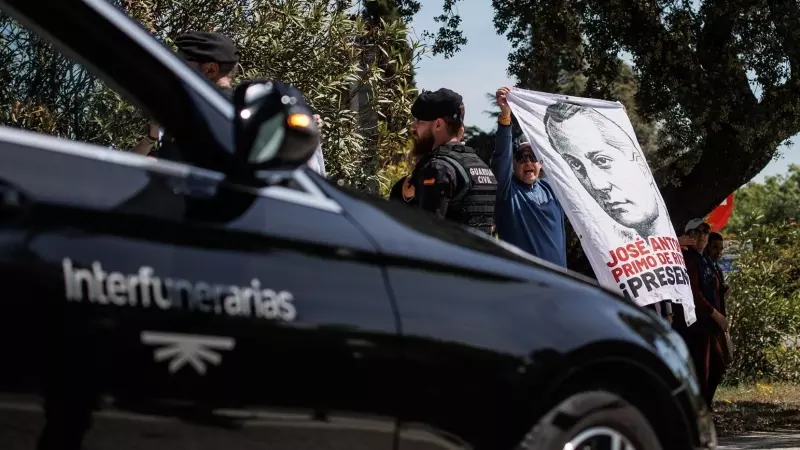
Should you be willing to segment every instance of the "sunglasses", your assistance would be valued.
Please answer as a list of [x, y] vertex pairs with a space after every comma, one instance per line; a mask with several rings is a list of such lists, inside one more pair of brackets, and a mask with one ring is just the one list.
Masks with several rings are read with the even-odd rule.
[[695, 230], [691, 230], [689, 234], [693, 234], [691, 235], [697, 234], [701, 234], [706, 235], [710, 234], [710, 230], [708, 229], [693, 229]]
[[523, 163], [528, 161], [533, 162], [539, 162], [540, 164], [544, 161], [540, 160], [536, 160], [533, 154], [529, 152], [526, 152], [522, 153], [515, 153], [514, 158], [518, 163]]

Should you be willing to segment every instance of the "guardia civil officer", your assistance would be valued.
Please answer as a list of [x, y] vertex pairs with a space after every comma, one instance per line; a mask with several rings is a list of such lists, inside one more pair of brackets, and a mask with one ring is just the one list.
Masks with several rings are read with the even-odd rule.
[[410, 176], [403, 182], [400, 195], [406, 203], [436, 214], [439, 218], [455, 221], [475, 228], [490, 234], [494, 232], [494, 210], [497, 182], [490, 169], [473, 150], [460, 142], [464, 116], [464, 107], [462, 97], [453, 91], [444, 88], [434, 92], [426, 91], [419, 95], [412, 108], [414, 119], [412, 130], [414, 143], [412, 155], [417, 161]]

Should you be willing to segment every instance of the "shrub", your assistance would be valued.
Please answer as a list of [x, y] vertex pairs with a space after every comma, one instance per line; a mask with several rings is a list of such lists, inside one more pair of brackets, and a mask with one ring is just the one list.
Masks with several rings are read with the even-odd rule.
[[410, 156], [410, 152], [413, 145], [413, 141], [409, 139], [404, 145], [397, 145], [387, 146], [386, 150], [383, 154], [384, 160], [382, 167], [378, 174], [378, 178], [380, 183], [380, 190], [379, 194], [381, 197], [388, 198], [392, 187], [395, 182], [401, 178], [410, 174], [413, 169], [412, 160]]
[[730, 288], [727, 308], [735, 354], [726, 378], [729, 383], [750, 382], [764, 379], [774, 381], [800, 381], [800, 349], [797, 345], [797, 337], [800, 333], [800, 235], [800, 228], [793, 224], [787, 224], [755, 226], [737, 236], [742, 243], [745, 249], [734, 262], [737, 271], [727, 275]]

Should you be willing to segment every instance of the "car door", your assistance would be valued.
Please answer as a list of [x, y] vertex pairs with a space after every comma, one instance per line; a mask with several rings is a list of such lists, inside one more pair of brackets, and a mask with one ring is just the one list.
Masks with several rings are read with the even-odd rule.
[[[552, 309], [564, 294], [563, 283], [546, 269], [518, 262], [528, 261], [526, 256], [512, 253], [492, 239], [412, 209], [403, 205], [364, 195], [350, 195], [337, 198], [364, 227], [380, 248], [401, 326], [403, 363], [398, 372], [400, 398], [398, 404], [398, 450], [515, 448], [530, 427], [536, 393], [530, 380], [547, 378], [542, 370], [557, 352], [547, 350], [558, 343], [563, 325], [550, 314], [537, 314], [538, 308]], [[338, 191], [331, 186], [331, 195], [337, 195]]]
[[392, 374], [396, 364], [396, 325], [382, 271], [370, 244], [337, 204], [322, 195], [303, 171], [270, 174], [280, 183], [256, 189], [229, 183], [214, 168], [227, 166], [226, 151], [231, 149], [231, 105], [189, 71], [176, 66], [175, 58], [142, 37], [143, 30], [121, 19], [119, 11], [102, 2], [66, 0], [43, 12], [27, 2], [0, 1], [5, 10], [47, 37], [174, 133], [177, 144], [201, 156], [194, 160], [205, 169], [151, 159], [23, 131], [0, 129], [0, 220], [0, 281], [7, 286], [2, 299], [4, 313], [0, 319], [0, 345], [10, 369], [0, 374], [0, 440], [14, 448], [32, 448], [38, 439], [41, 448], [217, 448], [230, 446], [238, 448], [391, 448], [394, 438]]
[[172, 272], [174, 250], [165, 231], [176, 220], [169, 209], [147, 208], [147, 204], [124, 208], [127, 200], [145, 195], [151, 205], [174, 205], [182, 200], [169, 188], [169, 180], [178, 175], [173, 168], [132, 166], [139, 158], [80, 143], [19, 130], [0, 128], [0, 185], [3, 193], [0, 220], [0, 281], [6, 288], [0, 302], [4, 312], [0, 317], [0, 350], [6, 359], [0, 374], [0, 424], [0, 441], [17, 448], [32, 448], [39, 436], [47, 435], [50, 443], [62, 442], [68, 448], [78, 445], [91, 422], [92, 410], [115, 383], [111, 375], [120, 354], [116, 341], [121, 321], [135, 320], [138, 310], [158, 309], [152, 295], [156, 291], [134, 282], [141, 271], [164, 275]]
[[[180, 238], [174, 241], [173, 284], [182, 283], [197, 320], [187, 324], [183, 319], [135, 326], [137, 332], [141, 331], [143, 344], [163, 345], [171, 339], [202, 340], [205, 336], [230, 343], [218, 367], [209, 366], [206, 373], [190, 368], [173, 372], [167, 363], [148, 365], [143, 360], [157, 358], [152, 347], [130, 340], [148, 369], [145, 389], [132, 395], [138, 402], [151, 397], [150, 408], [165, 408], [163, 399], [178, 396], [217, 411], [216, 418], [253, 424], [248, 439], [265, 447], [294, 448], [315, 447], [389, 449], [394, 445], [394, 377], [399, 364], [398, 339], [391, 303], [374, 247], [348, 219], [341, 206], [320, 192], [306, 169], [270, 173], [274, 184], [256, 190], [225, 183], [213, 172], [197, 171], [181, 191], [186, 205]], [[195, 302], [189, 300], [207, 291], [224, 292]]]
[[[70, 142], [4, 129], [0, 131], [0, 178], [3, 188], [0, 278], [6, 288], [0, 320], [0, 343], [8, 368], [0, 372], [0, 413], [17, 427], [0, 427], [2, 441], [32, 445], [45, 428], [50, 439], [85, 444], [98, 449], [131, 445], [159, 449], [180, 442], [193, 448], [214, 448], [221, 443], [277, 446], [290, 449], [307, 446], [393, 448], [393, 387], [398, 361], [394, 315], [374, 249], [336, 203], [313, 192], [313, 184], [305, 172], [281, 174], [294, 186], [251, 190], [222, 182], [221, 174], [155, 163], [150, 168], [130, 167], [135, 155], [112, 162], [101, 160], [108, 149], [91, 148], [101, 157], [64, 153]], [[43, 176], [44, 160], [70, 170]], [[170, 424], [169, 417], [191, 422], [193, 427]], [[45, 418], [40, 415], [38, 394], [44, 394]], [[63, 193], [63, 186], [81, 186], [74, 192]]]

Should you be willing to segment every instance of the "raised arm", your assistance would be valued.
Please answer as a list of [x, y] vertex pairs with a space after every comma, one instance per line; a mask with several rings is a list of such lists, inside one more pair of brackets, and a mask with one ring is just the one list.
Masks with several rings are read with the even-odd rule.
[[491, 162], [491, 167], [497, 181], [497, 197], [500, 199], [507, 199], [510, 194], [510, 185], [513, 171], [512, 152], [512, 142], [511, 111], [506, 99], [509, 88], [500, 88], [496, 93], [497, 102], [501, 109], [500, 115], [498, 118], [498, 128], [495, 137], [495, 145], [493, 155]]

